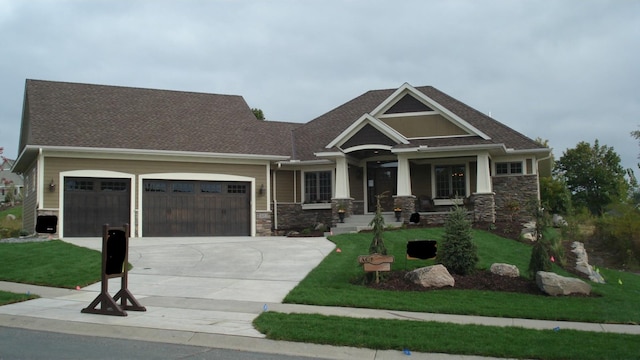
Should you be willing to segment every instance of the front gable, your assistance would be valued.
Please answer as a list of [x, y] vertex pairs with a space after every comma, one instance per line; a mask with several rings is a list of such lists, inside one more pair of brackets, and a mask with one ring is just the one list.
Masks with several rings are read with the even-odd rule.
[[389, 149], [393, 146], [402, 143], [407, 145], [408, 142], [402, 135], [384, 123], [374, 118], [368, 114], [365, 114], [340, 134], [331, 142], [325, 147], [328, 149], [339, 146], [345, 153], [348, 152], [370, 148], [385, 148]]
[[407, 139], [412, 139], [444, 137], [479, 136], [484, 139], [490, 139], [487, 135], [434, 100], [410, 85], [405, 83], [375, 109], [370, 114], [386, 124]]

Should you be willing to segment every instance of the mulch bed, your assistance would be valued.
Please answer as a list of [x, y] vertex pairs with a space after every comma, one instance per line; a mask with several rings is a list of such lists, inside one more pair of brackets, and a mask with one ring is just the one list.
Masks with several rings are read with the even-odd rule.
[[395, 271], [382, 274], [383, 278], [379, 284], [371, 283], [367, 285], [371, 288], [383, 290], [408, 291], [439, 291], [455, 289], [458, 290], [480, 290], [510, 292], [538, 295], [545, 295], [534, 282], [521, 277], [515, 278], [497, 275], [487, 271], [479, 270], [464, 276], [451, 274], [455, 281], [454, 287], [432, 288], [427, 288], [409, 281], [404, 278], [406, 271]]

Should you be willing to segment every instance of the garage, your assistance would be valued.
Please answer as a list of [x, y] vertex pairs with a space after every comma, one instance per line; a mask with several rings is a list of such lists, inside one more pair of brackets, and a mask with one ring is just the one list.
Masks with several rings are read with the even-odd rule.
[[106, 223], [117, 226], [130, 222], [131, 206], [131, 179], [102, 178], [68, 177], [64, 181], [64, 234], [68, 237], [87, 237], [102, 236], [102, 226]]
[[148, 179], [143, 181], [143, 191], [142, 206], [143, 210], [142, 231], [144, 237], [191, 236], [249, 236], [251, 231], [250, 222], [251, 183], [245, 182], [200, 181]]

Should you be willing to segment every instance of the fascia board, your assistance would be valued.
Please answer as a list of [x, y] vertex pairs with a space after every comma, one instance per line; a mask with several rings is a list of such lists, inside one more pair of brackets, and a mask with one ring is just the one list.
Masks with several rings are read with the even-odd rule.
[[288, 160], [290, 156], [250, 154], [224, 153], [192, 152], [182, 151], [153, 150], [135, 149], [103, 148], [67, 147], [61, 146], [46, 146], [44, 147], [30, 146], [27, 148], [35, 148], [42, 149], [44, 152], [61, 157], [73, 157], [77, 156], [103, 158], [143, 159], [147, 160], [151, 160], [151, 158], [165, 160], [161, 158], [185, 158], [200, 159], [204, 161], [216, 159], [227, 159], [237, 161], [247, 160], [248, 161], [279, 161]]
[[481, 144], [479, 145], [451, 146], [433, 147], [422, 146], [407, 148], [394, 149], [391, 153], [435, 153], [440, 152], [463, 151], [492, 151], [498, 150], [507, 154], [507, 150], [503, 144], [493, 144], [489, 145]]
[[399, 98], [405, 92], [411, 91], [414, 93], [418, 93], [416, 89], [406, 82], [401, 86], [388, 97], [381, 103], [372, 111], [370, 112], [373, 116], [377, 116], [393, 101]]

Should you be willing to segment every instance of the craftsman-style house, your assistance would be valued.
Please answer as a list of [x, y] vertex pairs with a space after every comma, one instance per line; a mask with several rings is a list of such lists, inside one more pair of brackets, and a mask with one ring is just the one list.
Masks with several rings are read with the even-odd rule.
[[199, 236], [270, 235], [273, 230], [304, 227], [315, 223], [336, 224], [339, 210], [349, 216], [373, 214], [376, 194], [388, 194], [380, 201], [385, 212], [400, 210], [405, 224], [417, 212], [421, 222], [438, 222], [453, 204], [465, 206], [475, 221], [493, 222], [513, 215], [526, 202], [539, 197], [538, 177], [542, 162], [548, 162], [551, 150], [434, 88], [403, 85], [396, 89], [371, 90], [304, 124], [257, 120], [242, 97], [236, 96], [32, 80], [26, 81], [19, 154], [12, 171], [24, 175], [24, 229], [34, 229], [39, 215], [57, 216], [59, 237], [99, 236], [102, 224], [131, 224], [132, 236]]

